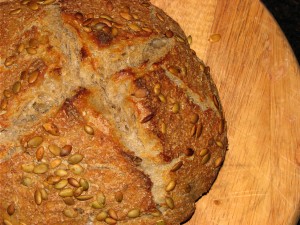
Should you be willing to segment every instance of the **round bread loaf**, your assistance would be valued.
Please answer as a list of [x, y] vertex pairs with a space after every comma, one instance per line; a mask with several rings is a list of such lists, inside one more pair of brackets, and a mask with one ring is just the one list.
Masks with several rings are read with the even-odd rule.
[[226, 125], [217, 91], [210, 76], [210, 71], [191, 49], [187, 38], [177, 23], [147, 0], [59, 0], [0, 0], [0, 7], [0, 158], [0, 221], [7, 225], [70, 225], [99, 224], [142, 225], [177, 225], [190, 218], [195, 209], [195, 201], [209, 190], [216, 177], [224, 159], [227, 146]]

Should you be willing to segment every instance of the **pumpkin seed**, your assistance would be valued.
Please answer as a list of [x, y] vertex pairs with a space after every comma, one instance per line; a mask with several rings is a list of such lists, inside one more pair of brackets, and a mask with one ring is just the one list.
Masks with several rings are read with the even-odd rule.
[[83, 190], [86, 191], [89, 189], [89, 184], [87, 180], [83, 178], [80, 178], [79, 182], [81, 187], [83, 187]]
[[31, 72], [28, 76], [28, 83], [31, 84], [35, 82], [37, 80], [39, 73], [36, 69], [35, 71]]
[[181, 168], [183, 164], [183, 163], [184, 162], [180, 161], [174, 165], [171, 170], [171, 172], [175, 172]]
[[14, 83], [12, 89], [13, 93], [16, 94], [20, 92], [21, 86], [21, 82], [18, 81]]
[[201, 162], [203, 165], [207, 163], [210, 159], [210, 154], [209, 153], [207, 154], [202, 158]]
[[21, 12], [21, 8], [18, 8], [10, 11], [10, 15], [15, 15], [20, 13]]
[[66, 197], [64, 198], [63, 199], [64, 203], [67, 205], [74, 205], [75, 203], [75, 199], [74, 201], [73, 197]]
[[39, 147], [36, 151], [36, 158], [39, 162], [40, 161], [43, 159], [44, 153], [44, 147], [43, 146]]
[[219, 131], [219, 134], [222, 134], [224, 132], [225, 122], [222, 118], [219, 125], [218, 133]]
[[62, 160], [60, 159], [56, 159], [52, 160], [49, 164], [50, 168], [53, 169], [59, 166], [62, 162]]
[[70, 165], [69, 168], [75, 175], [79, 175], [83, 173], [84, 170], [82, 166], [75, 164], [77, 165]]
[[223, 158], [221, 157], [220, 157], [216, 159], [215, 162], [215, 167], [217, 167], [221, 166], [222, 162], [223, 162]]
[[111, 33], [113, 37], [116, 37], [118, 34], [118, 29], [115, 27], [113, 27]]
[[221, 35], [219, 34], [213, 34], [209, 37], [209, 41], [212, 43], [218, 42], [221, 38]]
[[108, 218], [105, 219], [105, 222], [110, 225], [113, 225], [117, 223], [118, 222], [114, 219], [108, 217]]
[[40, 190], [37, 189], [34, 194], [34, 199], [36, 204], [39, 205], [42, 203], [42, 195], [40, 191]]
[[78, 212], [73, 209], [64, 209], [63, 213], [66, 217], [70, 218], [74, 218], [78, 216]]
[[62, 157], [67, 156], [71, 153], [72, 149], [72, 146], [70, 145], [65, 145], [62, 149], [60, 153], [61, 158]]
[[69, 188], [65, 188], [67, 189], [64, 189], [59, 192], [59, 196], [64, 197], [72, 197], [74, 193], [73, 190], [74, 189]]
[[200, 152], [200, 156], [203, 156], [207, 154], [208, 153], [208, 149], [202, 149]]
[[47, 200], [48, 198], [48, 194], [45, 189], [41, 189], [40, 192], [41, 192], [42, 200]]
[[94, 135], [94, 130], [91, 126], [87, 125], [85, 125], [84, 128], [85, 132], [90, 135]]
[[125, 19], [128, 20], [132, 20], [132, 16], [127, 12], [120, 12], [120, 16]]
[[75, 154], [69, 157], [68, 160], [69, 164], [73, 164], [71, 165], [77, 164], [82, 161], [84, 157], [83, 156], [83, 155], [76, 153], [78, 154]]
[[199, 119], [199, 115], [195, 113], [191, 114], [191, 115], [189, 119], [191, 119], [189, 121], [191, 122], [189, 123], [196, 124], [197, 123]]
[[74, 192], [74, 196], [77, 197], [81, 195], [83, 193], [84, 189], [83, 187], [78, 187]]
[[118, 220], [118, 218], [117, 214], [113, 209], [109, 209], [108, 212], [108, 214], [112, 219], [117, 220]]
[[7, 207], [7, 212], [9, 216], [10, 214], [10, 216], [14, 214], [15, 212], [15, 205], [16, 204], [12, 203]]
[[48, 165], [44, 163], [42, 163], [40, 164], [35, 166], [33, 172], [36, 174], [43, 174], [47, 172], [48, 170]]
[[176, 41], [183, 43], [185, 42], [183, 38], [179, 36], [177, 36], [175, 37]]
[[164, 22], [164, 18], [158, 13], [156, 13], [156, 17], [163, 22]]
[[68, 182], [67, 180], [63, 180], [59, 181], [59, 182], [55, 184], [54, 188], [57, 189], [62, 189], [67, 186]]
[[156, 225], [166, 225], [164, 221], [162, 220], [160, 220], [156, 222]]
[[56, 173], [54, 174], [60, 177], [63, 177], [68, 175], [68, 172], [67, 171], [62, 169], [59, 169], [57, 170], [53, 173]]
[[23, 164], [21, 167], [23, 171], [28, 173], [32, 173], [34, 169], [34, 164], [32, 163], [28, 164]]
[[179, 103], [175, 103], [172, 108], [172, 112], [176, 114], [177, 113], [179, 112], [180, 108], [180, 107]]
[[71, 186], [76, 187], [80, 187], [80, 185], [78, 181], [74, 178], [68, 178], [68, 182]]
[[47, 181], [48, 184], [53, 185], [58, 183], [62, 180], [61, 179], [59, 176], [55, 176], [52, 175], [48, 176]]
[[4, 63], [5, 66], [8, 67], [12, 65], [16, 62], [16, 56], [10, 56], [7, 58], [6, 59]]
[[106, 199], [105, 195], [101, 192], [97, 195], [97, 202], [102, 205], [105, 205]]
[[166, 125], [167, 124], [163, 123], [161, 125], [161, 130], [162, 134], [166, 134]]
[[201, 124], [200, 123], [197, 127], [196, 134], [196, 138], [199, 138], [201, 136], [203, 129], [203, 125]]
[[187, 39], [190, 46], [192, 43], [192, 36], [190, 34]]
[[5, 225], [13, 225], [9, 220], [5, 219], [3, 221]]
[[135, 218], [140, 216], [140, 209], [134, 209], [130, 210], [127, 214], [128, 217], [131, 218]]
[[96, 218], [98, 221], [102, 221], [106, 219], [108, 216], [107, 212], [102, 211], [102, 212], [99, 213], [96, 217]]
[[39, 9], [39, 8], [38, 4], [34, 1], [30, 1], [27, 5], [31, 10], [35, 11]]
[[221, 148], [225, 147], [224, 146], [222, 142], [220, 141], [216, 141], [217, 146]]
[[214, 94], [213, 99], [213, 101], [216, 108], [219, 109], [219, 102], [216, 96]]
[[122, 202], [123, 198], [123, 193], [120, 191], [119, 191], [115, 193], [115, 200], [118, 202]]
[[92, 202], [91, 206], [93, 207], [91, 208], [98, 209], [104, 208], [105, 205], [103, 204], [101, 204], [97, 201], [93, 201], [95, 202]]
[[155, 211], [150, 214], [155, 217], [160, 217], [162, 213], [158, 210]]
[[175, 205], [174, 207], [174, 202], [172, 198], [170, 197], [166, 197], [165, 201], [167, 205], [170, 209], [174, 209]]
[[160, 84], [156, 84], [154, 87], [154, 91], [155, 95], [157, 95], [158, 96], [161, 92], [161, 85]]
[[147, 89], [143, 88], [139, 89], [137, 89], [134, 94], [135, 97], [139, 98], [143, 98], [147, 97], [148, 93]]
[[93, 195], [81, 195], [75, 198], [80, 201], [84, 201], [89, 200], [93, 198]]
[[31, 47], [27, 47], [29, 48], [26, 48], [26, 52], [31, 55], [33, 55], [37, 54], [37, 49]]
[[171, 30], [167, 30], [165, 34], [167, 36], [165, 37], [171, 38], [175, 35], [174, 34]]
[[32, 185], [33, 182], [31, 178], [27, 177], [25, 177], [24, 179], [23, 177], [22, 183], [23, 185], [28, 187]]
[[141, 29], [137, 24], [133, 23], [128, 25], [131, 30], [132, 28], [132, 30], [137, 32], [141, 31]]
[[52, 123], [45, 123], [44, 125], [43, 123], [43, 128], [49, 133], [52, 135], [57, 136], [59, 135], [59, 131], [57, 127], [57, 126]]
[[158, 97], [161, 102], [166, 103], [166, 99], [164, 95], [163, 94], [159, 94]]
[[152, 119], [154, 119], [152, 118], [156, 115], [154, 113], [150, 113], [150, 114], [146, 116], [146, 117], [141, 120], [141, 123], [146, 123], [150, 121]]
[[52, 144], [48, 146], [49, 151], [55, 156], [60, 156], [61, 152], [61, 148], [54, 144]]
[[28, 141], [28, 147], [37, 147], [43, 143], [43, 138], [39, 136], [36, 136], [32, 138]]
[[170, 181], [166, 187], [165, 190], [168, 192], [173, 191], [175, 189], [176, 185], [176, 181], [172, 180], [174, 181]]
[[170, 66], [168, 69], [168, 71], [174, 75], [178, 75], [179, 73], [178, 69], [174, 66]]

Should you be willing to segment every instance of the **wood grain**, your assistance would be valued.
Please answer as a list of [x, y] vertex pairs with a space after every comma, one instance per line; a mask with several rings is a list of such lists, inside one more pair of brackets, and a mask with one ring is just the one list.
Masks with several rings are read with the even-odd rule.
[[[187, 35], [191, 34], [193, 38], [192, 48], [196, 51], [198, 56], [206, 62], [211, 68], [213, 78], [219, 90], [228, 125], [229, 150], [223, 167], [211, 191], [197, 202], [197, 209], [192, 219], [185, 225], [223, 225], [227, 224], [260, 225], [278, 224], [291, 225], [296, 224], [300, 214], [300, 77], [299, 66], [288, 43], [279, 27], [269, 13], [259, 1], [241, 0], [230, 1], [222, 0], [190, 0], [186, 1], [176, 0], [151, 0], [154, 4], [165, 10], [168, 14], [180, 23]], [[221, 41], [211, 44], [208, 40], [210, 35], [216, 33], [221, 34]]]

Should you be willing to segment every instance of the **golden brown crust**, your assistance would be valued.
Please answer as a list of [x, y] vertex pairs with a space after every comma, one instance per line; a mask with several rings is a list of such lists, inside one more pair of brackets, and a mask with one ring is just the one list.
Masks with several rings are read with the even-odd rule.
[[45, 0], [37, 1], [24, 0], [0, 2], [0, 103], [0, 202], [0, 221], [9, 224], [120, 224], [175, 225], [189, 218], [195, 210], [195, 201], [209, 190], [216, 177], [224, 159], [227, 145], [225, 120], [217, 91], [210, 77], [209, 70], [196, 56], [189, 46], [186, 37], [178, 24], [147, 0], [124, 1], [64, 0], [59, 1]]

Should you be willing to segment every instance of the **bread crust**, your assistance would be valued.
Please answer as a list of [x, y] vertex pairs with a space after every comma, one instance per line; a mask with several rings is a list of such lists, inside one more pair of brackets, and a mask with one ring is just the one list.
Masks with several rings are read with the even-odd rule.
[[145, 0], [126, 1], [122, 0], [80, 0], [76, 1], [66, 0], [55, 1], [48, 0], [34, 1], [0, 1], [0, 94], [0, 202], [0, 221], [9, 224], [53, 225], [58, 224], [86, 224], [177, 225], [191, 217], [195, 209], [195, 201], [208, 191], [216, 178], [225, 156], [227, 145], [226, 124], [217, 90], [211, 78], [209, 69], [190, 48], [187, 38], [179, 25], [162, 11]]

